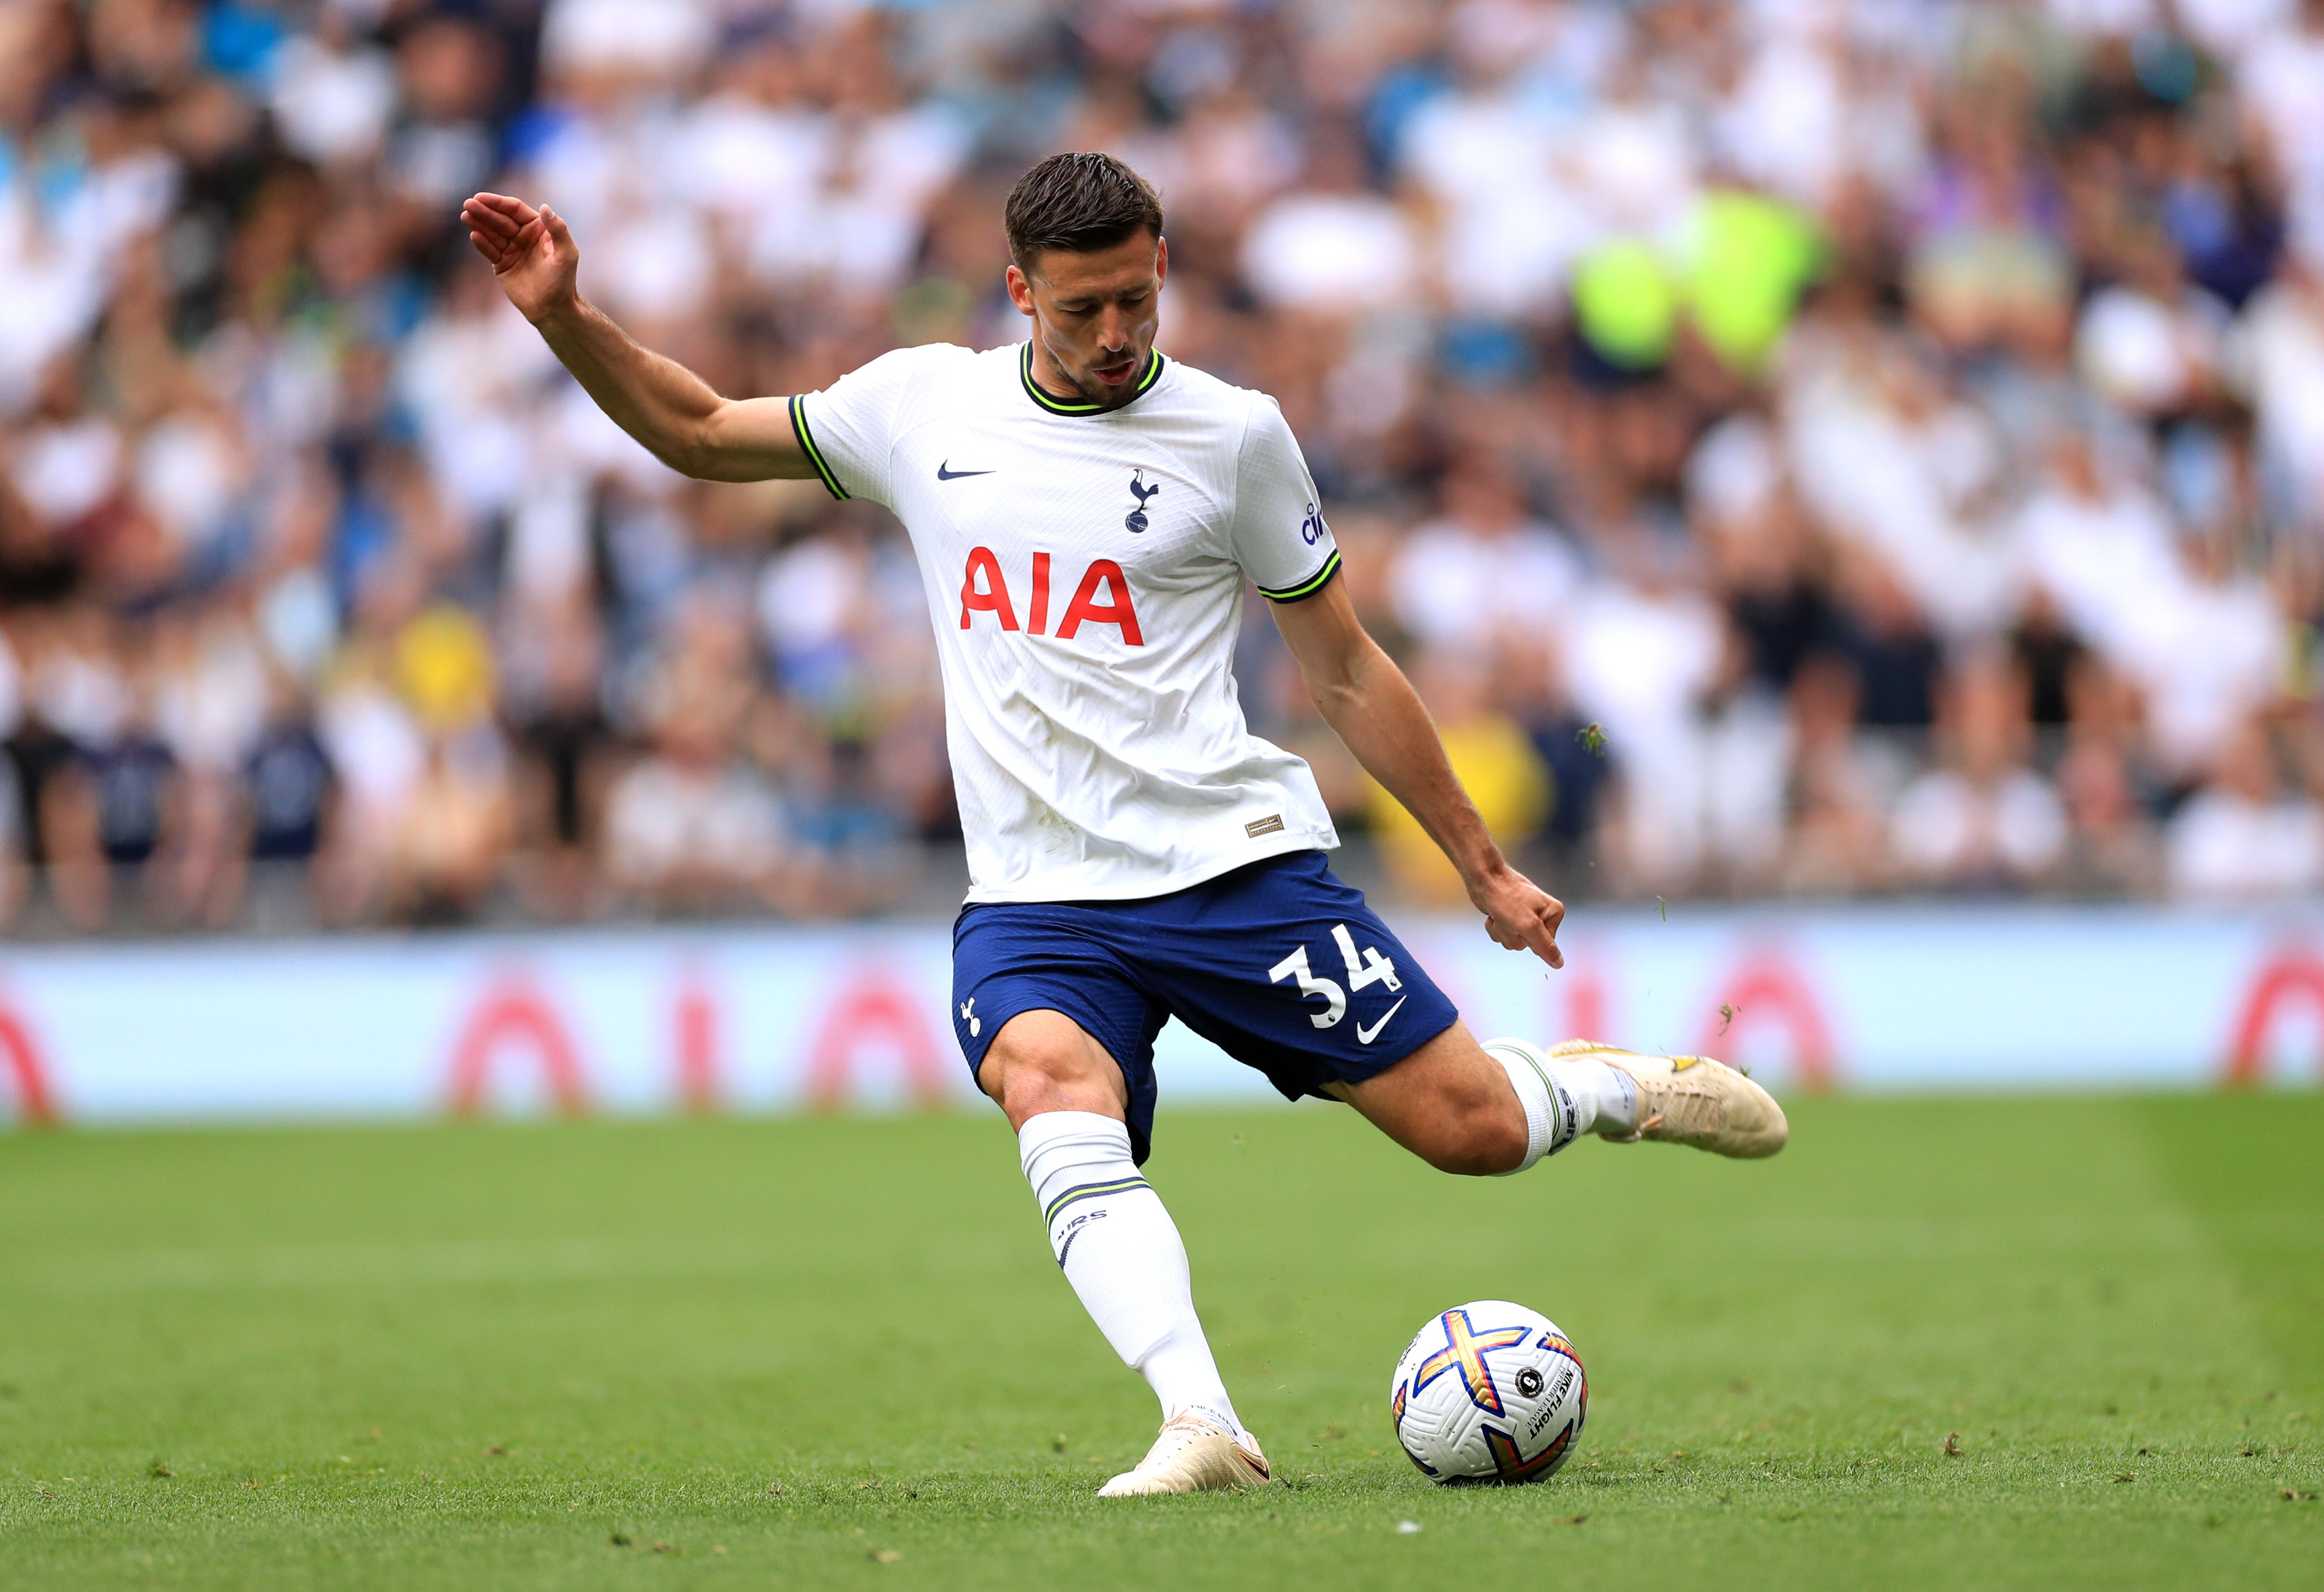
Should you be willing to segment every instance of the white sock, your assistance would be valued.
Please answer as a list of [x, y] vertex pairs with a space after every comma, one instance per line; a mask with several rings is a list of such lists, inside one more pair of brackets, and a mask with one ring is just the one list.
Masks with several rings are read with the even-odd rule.
[[1551, 1057], [1527, 1041], [1505, 1037], [1485, 1041], [1482, 1048], [1502, 1064], [1526, 1115], [1529, 1142], [1525, 1160], [1512, 1173], [1528, 1169], [1545, 1156], [1557, 1153], [1586, 1132], [1623, 1134], [1634, 1131], [1637, 1124], [1636, 1083], [1625, 1072], [1589, 1056]]
[[1553, 1074], [1572, 1097], [1582, 1116], [1579, 1131], [1625, 1136], [1637, 1127], [1637, 1081], [1624, 1070], [1587, 1055], [1551, 1058], [1549, 1063]]
[[1165, 1420], [1193, 1408], [1233, 1433], [1241, 1431], [1193, 1305], [1187, 1257], [1175, 1222], [1133, 1163], [1125, 1125], [1093, 1112], [1059, 1111], [1033, 1116], [1019, 1132], [1021, 1165], [1038, 1200], [1058, 1263], [1090, 1315], [1122, 1360], [1143, 1374], [1162, 1404]]

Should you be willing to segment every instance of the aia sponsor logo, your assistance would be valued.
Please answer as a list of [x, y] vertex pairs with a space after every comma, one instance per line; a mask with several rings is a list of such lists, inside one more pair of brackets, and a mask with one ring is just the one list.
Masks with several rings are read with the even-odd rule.
[[[964, 573], [960, 629], [973, 630], [979, 613], [991, 614], [1002, 630], [1042, 636], [1049, 633], [1052, 554], [1038, 551], [1032, 555], [1027, 622], [1020, 628], [1016, 603], [998, 556], [981, 545], [968, 552]], [[1055, 630], [1056, 640], [1073, 640], [1084, 624], [1115, 626], [1125, 646], [1142, 647], [1144, 643], [1127, 575], [1116, 561], [1102, 558], [1092, 561], [1080, 578]]]

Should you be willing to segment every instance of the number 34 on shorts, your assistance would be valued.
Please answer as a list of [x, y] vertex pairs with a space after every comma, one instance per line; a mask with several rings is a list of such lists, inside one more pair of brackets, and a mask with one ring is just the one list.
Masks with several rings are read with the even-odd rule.
[[[1310, 1014], [1310, 1021], [1316, 1029], [1332, 1029], [1346, 1017], [1349, 994], [1379, 983], [1393, 993], [1403, 990], [1393, 960], [1382, 955], [1377, 946], [1367, 946], [1360, 956], [1347, 925], [1336, 924], [1330, 933], [1345, 967], [1345, 983], [1314, 974], [1306, 946], [1297, 946], [1268, 971], [1270, 982], [1295, 980], [1301, 994], [1323, 998], [1324, 1008]], [[1401, 998], [1368, 1030], [1360, 1020], [1356, 1030], [1360, 1043], [1368, 1044], [1404, 1002]]]

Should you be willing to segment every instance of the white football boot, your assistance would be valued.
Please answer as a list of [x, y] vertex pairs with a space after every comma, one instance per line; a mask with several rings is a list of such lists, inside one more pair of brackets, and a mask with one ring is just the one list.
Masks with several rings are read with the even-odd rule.
[[1610, 1142], [1628, 1143], [1643, 1139], [1683, 1144], [1730, 1158], [1763, 1158], [1778, 1153], [1788, 1140], [1788, 1122], [1778, 1102], [1743, 1072], [1709, 1057], [1644, 1055], [1591, 1042], [1572, 1039], [1550, 1048], [1550, 1056], [1591, 1055], [1628, 1074], [1637, 1083], [1637, 1128], [1629, 1134], [1604, 1134]]
[[1099, 1492], [1098, 1496], [1113, 1497], [1232, 1489], [1267, 1485], [1272, 1477], [1269, 1468], [1255, 1436], [1246, 1431], [1238, 1437], [1202, 1415], [1188, 1410], [1166, 1421], [1154, 1445], [1135, 1468], [1112, 1477]]

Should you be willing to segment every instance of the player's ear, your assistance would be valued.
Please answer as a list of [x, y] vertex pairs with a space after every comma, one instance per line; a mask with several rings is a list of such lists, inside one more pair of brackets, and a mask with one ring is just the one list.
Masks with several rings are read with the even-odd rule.
[[1008, 291], [1013, 304], [1023, 314], [1030, 317], [1036, 313], [1030, 281], [1024, 271], [1013, 262], [1006, 268], [1005, 280]]
[[1167, 237], [1157, 235], [1157, 241], [1155, 268], [1155, 280], [1157, 290], [1166, 281], [1168, 266], [1168, 256]]

